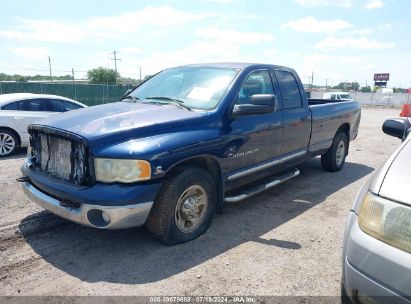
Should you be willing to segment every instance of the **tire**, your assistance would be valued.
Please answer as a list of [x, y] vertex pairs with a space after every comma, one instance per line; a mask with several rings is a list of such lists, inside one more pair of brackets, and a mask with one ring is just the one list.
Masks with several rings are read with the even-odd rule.
[[341, 302], [343, 304], [351, 304], [353, 303], [350, 298], [347, 294], [344, 284], [341, 281], [341, 296], [340, 294]]
[[19, 147], [19, 141], [17, 136], [14, 132], [4, 129], [0, 129], [0, 157], [4, 157], [12, 155]]
[[344, 165], [346, 157], [348, 153], [348, 142], [347, 135], [342, 132], [338, 132], [334, 138], [332, 145], [326, 153], [321, 156], [321, 163], [323, 170], [331, 172], [336, 172], [341, 170]]
[[170, 245], [187, 242], [196, 238], [206, 232], [211, 223], [217, 201], [217, 188], [214, 181], [208, 172], [200, 168], [189, 166], [178, 168], [165, 180], [157, 196], [146, 222], [146, 226], [149, 232], [155, 237], [164, 243]]

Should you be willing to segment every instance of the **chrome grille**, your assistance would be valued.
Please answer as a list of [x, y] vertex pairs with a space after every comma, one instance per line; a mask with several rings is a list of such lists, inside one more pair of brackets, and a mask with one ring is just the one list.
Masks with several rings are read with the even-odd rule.
[[37, 170], [50, 176], [54, 177], [77, 184], [82, 185], [89, 181], [88, 168], [88, 157], [87, 150], [83, 144], [72, 140], [46, 133], [32, 131], [30, 144], [32, 148], [32, 163]]

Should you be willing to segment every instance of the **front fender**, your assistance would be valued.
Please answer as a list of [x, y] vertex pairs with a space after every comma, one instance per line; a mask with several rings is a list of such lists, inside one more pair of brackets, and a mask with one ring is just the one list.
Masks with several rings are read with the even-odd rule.
[[94, 157], [129, 159], [141, 159], [149, 161], [151, 164], [154, 178], [159, 178], [163, 176], [172, 168], [179, 163], [198, 157], [208, 157], [213, 159], [219, 164], [220, 168], [224, 165], [226, 149], [224, 139], [218, 136], [218, 130], [209, 129], [207, 130], [195, 130], [163, 134], [132, 140], [98, 149], [94, 148], [93, 153]]

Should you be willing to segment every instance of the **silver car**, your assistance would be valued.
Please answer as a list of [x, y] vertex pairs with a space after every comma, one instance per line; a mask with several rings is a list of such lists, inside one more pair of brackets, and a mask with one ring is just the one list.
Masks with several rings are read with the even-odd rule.
[[401, 138], [403, 142], [401, 146], [361, 189], [348, 216], [344, 238], [342, 261], [343, 265], [343, 292], [355, 303], [411, 303], [411, 134], [411, 125], [407, 119], [400, 118], [398, 119], [390, 119], [384, 122], [383, 131], [387, 134]]

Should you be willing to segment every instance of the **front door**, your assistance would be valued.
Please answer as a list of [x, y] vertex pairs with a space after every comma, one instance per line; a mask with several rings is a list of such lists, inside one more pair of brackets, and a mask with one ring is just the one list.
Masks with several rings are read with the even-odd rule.
[[[255, 165], [266, 160], [277, 157], [281, 153], [282, 121], [280, 110], [269, 113], [248, 115], [235, 116], [231, 124], [230, 143], [226, 150], [227, 164], [228, 171], [234, 171], [248, 166]], [[236, 100], [236, 104], [246, 104], [250, 103], [250, 96], [257, 94], [275, 94], [272, 79], [268, 70], [258, 70], [250, 74], [243, 83]]]

